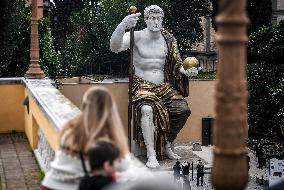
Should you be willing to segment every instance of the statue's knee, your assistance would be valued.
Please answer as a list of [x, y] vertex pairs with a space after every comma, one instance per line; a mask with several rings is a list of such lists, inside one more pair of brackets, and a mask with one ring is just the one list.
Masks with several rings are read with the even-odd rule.
[[191, 111], [188, 105], [186, 103], [183, 107], [182, 111], [183, 115], [188, 116], [191, 114]]
[[143, 105], [141, 108], [141, 112], [142, 116], [148, 116], [148, 117], [152, 115], [153, 114], [153, 110], [151, 106], [147, 105]]
[[187, 116], [191, 115], [191, 111], [189, 107], [187, 106], [185, 110], [186, 115], [189, 115]]

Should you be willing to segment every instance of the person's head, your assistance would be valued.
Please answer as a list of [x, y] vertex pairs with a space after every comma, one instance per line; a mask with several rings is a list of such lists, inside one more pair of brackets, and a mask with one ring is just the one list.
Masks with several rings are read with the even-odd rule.
[[150, 31], [152, 31], [156, 32], [161, 30], [162, 28], [162, 24], [164, 16], [164, 12], [163, 11], [159, 6], [155, 5], [151, 5], [151, 6], [146, 7], [144, 11], [144, 19], [146, 23], [147, 27]]
[[116, 171], [119, 165], [119, 158], [120, 152], [118, 146], [116, 146], [113, 142], [106, 140], [98, 140], [97, 142], [92, 145], [88, 148], [88, 155], [90, 166], [91, 171], [92, 173], [98, 171], [103, 171], [105, 175], [110, 176]]
[[178, 161], [177, 160], [176, 165], [180, 165], [180, 161]]
[[100, 86], [95, 86], [97, 87], [92, 87], [86, 91], [83, 97], [82, 104], [82, 114], [78, 117], [79, 122], [75, 125], [68, 125], [64, 129], [65, 131], [71, 128], [71, 131], [67, 137], [71, 137], [73, 143], [81, 150], [86, 150], [87, 144], [92, 144], [98, 139], [102, 137], [106, 137], [115, 142], [119, 148], [122, 156], [129, 152], [126, 138], [114, 99], [108, 90], [104, 87]]

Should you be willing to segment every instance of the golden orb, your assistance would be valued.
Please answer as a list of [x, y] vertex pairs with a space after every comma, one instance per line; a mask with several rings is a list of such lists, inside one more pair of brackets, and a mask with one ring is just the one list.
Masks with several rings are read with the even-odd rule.
[[183, 62], [183, 66], [185, 70], [189, 69], [193, 67], [198, 67], [198, 60], [194, 57], [187, 57]]
[[132, 5], [129, 9], [129, 11], [133, 14], [135, 14], [137, 10], [137, 7], [133, 6]]

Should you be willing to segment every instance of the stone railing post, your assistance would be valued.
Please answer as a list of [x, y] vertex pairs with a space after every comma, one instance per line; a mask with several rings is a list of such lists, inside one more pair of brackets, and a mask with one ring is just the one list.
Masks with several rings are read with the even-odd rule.
[[38, 13], [38, 0], [32, 0], [32, 9], [31, 28], [31, 34], [30, 39], [31, 37], [30, 52], [30, 63], [28, 71], [25, 73], [25, 77], [28, 78], [38, 78], [40, 79], [45, 77], [44, 73], [43, 72], [40, 67], [39, 62], [39, 42], [38, 27], [39, 15], [41, 15], [42, 14]]
[[217, 76], [218, 80], [216, 88], [216, 105], [215, 109], [216, 115], [214, 130], [214, 157], [212, 173], [212, 178], [213, 186], [218, 190], [240, 190], [245, 188], [248, 179], [247, 158], [247, 150], [246, 146], [247, 136], [247, 89], [245, 69], [246, 61], [246, 45], [248, 40], [246, 32], [248, 21], [246, 14], [246, 0], [219, 0], [219, 13], [215, 20], [218, 28], [216, 41], [218, 45], [218, 71]]

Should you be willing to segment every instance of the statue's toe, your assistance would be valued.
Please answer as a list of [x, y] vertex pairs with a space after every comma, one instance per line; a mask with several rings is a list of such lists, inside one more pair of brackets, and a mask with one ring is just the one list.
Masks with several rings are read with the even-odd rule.
[[167, 155], [169, 159], [176, 160], [182, 159], [181, 158], [181, 157], [173, 152], [169, 147], [167, 150], [166, 148], [166, 155]]
[[160, 167], [160, 166], [156, 158], [154, 157], [149, 157], [148, 162], [146, 164], [147, 167], [152, 168], [156, 168]]

